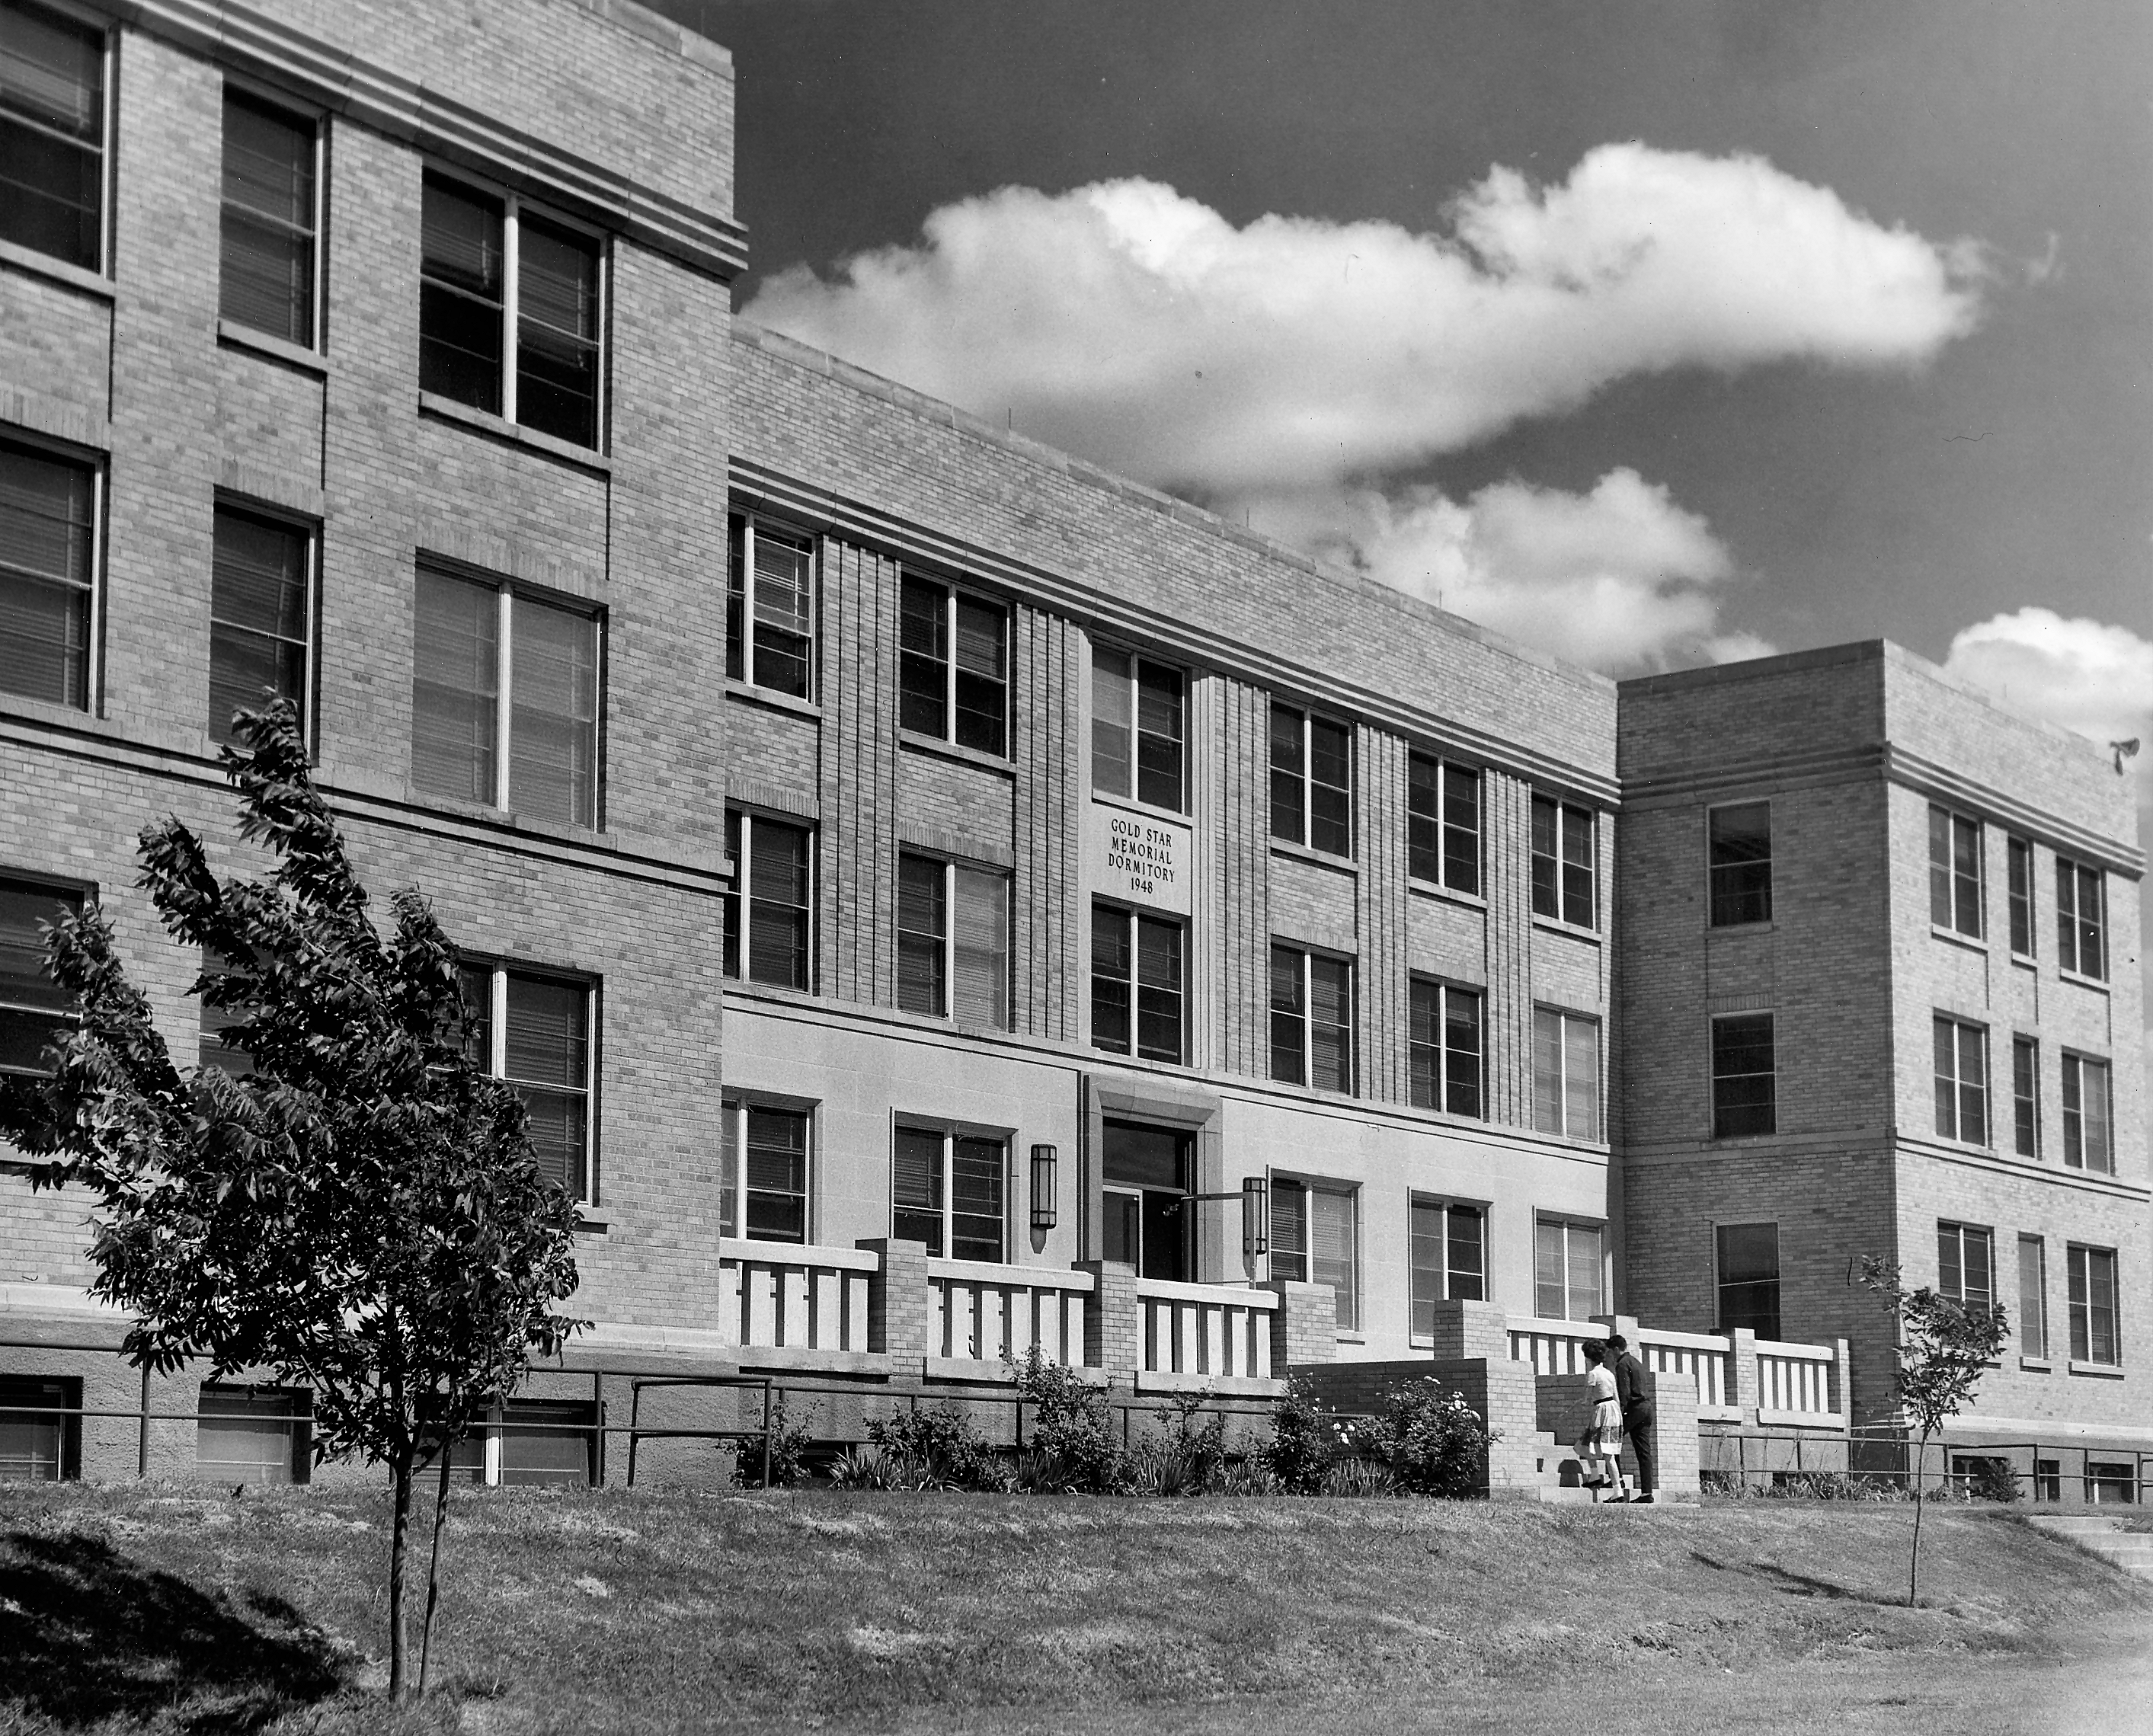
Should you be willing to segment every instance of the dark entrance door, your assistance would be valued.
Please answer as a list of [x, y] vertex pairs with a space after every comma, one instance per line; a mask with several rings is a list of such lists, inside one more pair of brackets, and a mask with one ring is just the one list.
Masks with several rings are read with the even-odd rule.
[[1103, 1258], [1131, 1264], [1143, 1277], [1184, 1282], [1192, 1275], [1193, 1214], [1181, 1204], [1191, 1190], [1194, 1136], [1184, 1129], [1128, 1122], [1105, 1122], [1102, 1168], [1104, 1216]]

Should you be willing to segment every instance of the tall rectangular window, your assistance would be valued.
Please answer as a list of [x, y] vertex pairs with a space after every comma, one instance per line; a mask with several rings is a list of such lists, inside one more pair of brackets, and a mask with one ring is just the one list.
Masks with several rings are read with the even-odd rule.
[[2049, 1355], [2046, 1291], [2045, 1246], [2042, 1236], [2022, 1235], [2018, 1238], [2018, 1287], [2020, 1348], [2023, 1356], [2044, 1360]]
[[1411, 1333], [1418, 1338], [1433, 1336], [1435, 1303], [1443, 1301], [1486, 1301], [1486, 1209], [1480, 1205], [1415, 1198], [1410, 1204]]
[[1539, 1006], [1534, 1013], [1534, 1059], [1535, 1125], [1537, 1130], [1590, 1141], [1601, 1139], [1600, 1026], [1598, 1019]]
[[2100, 869], [2071, 862], [2059, 856], [2056, 864], [2059, 968], [2098, 980], [2106, 980], [2105, 876]]
[[318, 124], [227, 86], [223, 104], [220, 318], [308, 349], [315, 346]]
[[1585, 1320], [1605, 1311], [1603, 1282], [1603, 1225], [1541, 1216], [1535, 1222], [1535, 1313], [1540, 1318]]
[[578, 1200], [591, 1199], [593, 1026], [596, 985], [587, 979], [537, 974], [502, 965], [468, 963], [459, 968], [474, 1052], [490, 1073], [512, 1085], [526, 1106], [534, 1149], [542, 1173]]
[[1996, 1299], [1993, 1233], [1989, 1229], [1942, 1220], [1938, 1223], [1938, 1293], [1952, 1300], [1982, 1306], [1993, 1306]]
[[2016, 955], [2031, 957], [2034, 953], [2034, 923], [2032, 888], [2033, 878], [2033, 845], [2026, 839], [2013, 837], [2007, 838], [2008, 893], [2010, 951]]
[[1002, 607], [907, 573], [902, 584], [899, 651], [900, 725], [904, 729], [1000, 757], [1007, 756], [1008, 669], [1008, 613]]
[[1481, 890], [1481, 775], [1477, 770], [1443, 762], [1428, 755], [1413, 753], [1408, 761], [1407, 839], [1409, 873], [1414, 878], [1476, 896]]
[[1720, 1016], [1711, 1020], [1714, 1138], [1725, 1138], [1769, 1134], [1775, 1131], [1775, 1047], [1774, 1015], [1766, 1012]]
[[808, 1240], [810, 1117], [807, 1112], [728, 1097], [722, 1102], [720, 1192], [720, 1235], [802, 1245]]
[[903, 1010], [933, 1017], [953, 1017], [960, 1024], [1005, 1030], [1009, 1021], [1009, 876], [1005, 873], [903, 852], [899, 858], [897, 1002]]
[[1483, 1077], [1482, 995], [1478, 991], [1415, 976], [1409, 983], [1409, 1094], [1413, 1106], [1479, 1118], [1483, 1116]]
[[2071, 1359], [2113, 1367], [2120, 1363], [2116, 1251], [2072, 1243], [2068, 1249], [2068, 1302]]
[[2034, 1038], [2020, 1036], [2013, 1039], [2013, 1081], [2014, 1152], [2020, 1157], [2038, 1158], [2039, 1141], [2039, 1086], [2038, 1045]]
[[1718, 1331], [1748, 1328], [1759, 1338], [1776, 1341], [1781, 1336], [1779, 1250], [1776, 1223], [1719, 1224], [1715, 1229]]
[[1979, 822], [1933, 804], [1929, 807], [1932, 924], [1977, 939], [1983, 934], [1982, 827]]
[[1588, 810], [1535, 795], [1531, 802], [1531, 904], [1534, 914], [1587, 928], [1596, 927], [1596, 868], [1593, 813]]
[[510, 809], [522, 817], [589, 827], [597, 824], [599, 622], [588, 611], [551, 603], [496, 582], [471, 578], [421, 564], [416, 573], [413, 701], [413, 781], [425, 792]]
[[1342, 1331], [1356, 1330], [1360, 1316], [1357, 1281], [1357, 1190], [1348, 1186], [1274, 1178], [1270, 1188], [1271, 1216], [1270, 1274], [1273, 1278], [1331, 1285], [1334, 1290], [1336, 1325]]
[[1000, 1263], [1005, 1257], [1005, 1207], [1007, 1148], [1005, 1140], [901, 1125], [896, 1129], [893, 1166], [892, 1235], [924, 1244], [930, 1256]]
[[1353, 764], [1351, 726], [1275, 703], [1270, 712], [1270, 785], [1272, 837], [1286, 842], [1348, 858], [1353, 853], [1351, 832]]
[[420, 360], [421, 389], [506, 419], [573, 445], [593, 449], [599, 444], [603, 274], [598, 239], [529, 209], [512, 196], [495, 196], [429, 171], [423, 187]]
[[1178, 922], [1136, 913], [1112, 904], [1095, 902], [1092, 910], [1092, 1046], [1102, 1050], [1175, 1063], [1184, 1061], [1183, 929]]
[[286, 522], [220, 505], [214, 517], [209, 715], [209, 735], [218, 743], [232, 741], [232, 715], [241, 709], [258, 709], [274, 699], [289, 700], [307, 729], [312, 609], [313, 536], [309, 531]]
[[1270, 954], [1270, 1026], [1271, 1077], [1329, 1091], [1351, 1093], [1354, 1088], [1354, 1048], [1352, 966], [1350, 961], [1274, 942]]
[[727, 813], [728, 853], [735, 866], [734, 891], [725, 895], [723, 970], [726, 977], [805, 991], [812, 987], [811, 927], [813, 835], [811, 827], [731, 809]]
[[1718, 928], [1770, 921], [1773, 909], [1771, 806], [1767, 801], [1717, 807], [1708, 811], [1710, 925]]
[[87, 271], [98, 272], [103, 258], [106, 31], [26, 0], [0, 0], [0, 239]]
[[1985, 1030], [1978, 1026], [1937, 1015], [1933, 1020], [1936, 1129], [1938, 1136], [1980, 1146], [1989, 1143]]
[[729, 678], [802, 700], [813, 698], [815, 611], [814, 558], [812, 543], [747, 515], [731, 518], [727, 609], [727, 674]]
[[38, 451], [0, 444], [0, 691], [83, 710], [89, 705], [99, 479], [94, 470]]
[[72, 1001], [50, 979], [43, 926], [81, 913], [84, 899], [81, 888], [0, 875], [0, 1075], [41, 1073], [48, 1070], [43, 1052], [70, 1021]]
[[1135, 799], [1178, 812], [1184, 810], [1184, 732], [1183, 676], [1179, 670], [1123, 652], [1099, 648], [1094, 651], [1092, 670], [1092, 787], [1097, 792]]
[[2062, 1114], [2064, 1133], [2064, 1161], [2066, 1165], [2104, 1173], [2114, 1173], [2110, 1066], [2105, 1061], [2066, 1052], [2062, 1058]]

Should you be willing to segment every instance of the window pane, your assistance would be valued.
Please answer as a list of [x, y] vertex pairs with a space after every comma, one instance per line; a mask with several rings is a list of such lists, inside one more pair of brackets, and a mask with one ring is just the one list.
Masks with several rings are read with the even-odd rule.
[[1568, 1271], [1570, 1317], [1581, 1320], [1602, 1312], [1601, 1285], [1601, 1230], [1571, 1224], [1566, 1226], [1568, 1242]]
[[2014, 837], [2008, 841], [2008, 900], [2011, 951], [2022, 955], [2031, 955], [2033, 950], [2033, 881], [2032, 846], [2028, 841]]
[[1409, 1227], [1410, 1274], [1410, 1331], [1418, 1338], [1433, 1335], [1436, 1301], [1443, 1299], [1445, 1245], [1444, 1207], [1416, 1200], [1410, 1204]]
[[1559, 919], [1561, 914], [1558, 849], [1558, 805], [1548, 798], [1535, 797], [1531, 803], [1530, 827], [1531, 907], [1534, 914]]
[[2038, 1157], [2038, 1045], [2031, 1039], [2014, 1038], [2013, 1046], [2014, 1132], [2014, 1148], [2018, 1155], [2028, 1158]]
[[496, 589], [421, 568], [416, 573], [413, 698], [413, 781], [421, 791], [486, 805], [496, 802], [496, 725], [498, 685], [499, 596]]
[[295, 527], [219, 508], [215, 517], [212, 577], [209, 730], [213, 741], [233, 740], [232, 719], [237, 710], [260, 708], [272, 698], [288, 699], [299, 709], [303, 729], [305, 721], [308, 622], [308, 534]]
[[2110, 1131], [2110, 1069], [2105, 1063], [2080, 1061], [2080, 1092], [2081, 1142], [2084, 1168], [2105, 1173], [2113, 1169]]
[[893, 1171], [893, 1234], [896, 1238], [924, 1243], [930, 1255], [943, 1255], [944, 1191], [944, 1136], [937, 1133], [901, 1127], [896, 1132]]
[[1933, 806], [1929, 808], [1931, 919], [1933, 926], [1949, 928], [1952, 924], [1953, 908], [1952, 884], [1952, 836], [1951, 817], [1945, 809]]
[[807, 1117], [805, 1113], [751, 1106], [746, 1109], [747, 1138], [746, 1177], [747, 1193], [746, 1234], [751, 1239], [803, 1243], [807, 1240]]
[[520, 423], [578, 445], [593, 447], [598, 444], [599, 257], [597, 242], [527, 215], [519, 219], [518, 334], [517, 419]]
[[1441, 769], [1437, 761], [1416, 753], [1409, 756], [1407, 796], [1407, 850], [1409, 874], [1430, 882], [1439, 882], [1443, 876], [1440, 801], [1441, 794]]
[[1771, 919], [1771, 834], [1769, 803], [1758, 802], [1711, 809], [1709, 815], [1711, 920], [1713, 926], [1728, 926]]
[[1536, 1009], [1534, 1016], [1533, 1072], [1535, 1129], [1560, 1134], [1565, 1131], [1565, 1093], [1563, 1088], [1563, 1021], [1560, 1015], [1545, 1009]]
[[1716, 1233], [1718, 1272], [1718, 1329], [1747, 1328], [1764, 1339], [1777, 1340], [1779, 1336], [1779, 1265], [1776, 1224], [1721, 1224]]
[[1306, 1081], [1306, 1064], [1303, 976], [1304, 955], [1294, 949], [1274, 946], [1271, 952], [1270, 1003], [1270, 1022], [1271, 1077], [1275, 1080], [1300, 1084]]
[[909, 854], [899, 855], [898, 985], [898, 1005], [901, 1010], [934, 1017], [943, 1016], [947, 1004], [944, 966], [947, 925], [945, 864], [937, 860]]
[[1092, 688], [1092, 787], [1096, 792], [1126, 797], [1132, 792], [1134, 760], [1134, 711], [1129, 658], [1118, 652], [1099, 650], [1094, 652]]
[[1183, 679], [1180, 673], [1148, 664], [1138, 664], [1138, 759], [1137, 793], [1143, 801], [1178, 811], [1183, 806]]
[[1449, 1299], [1474, 1301], [1486, 1300], [1484, 1214], [1476, 1207], [1453, 1205], [1448, 1209]]
[[1351, 856], [1351, 732], [1347, 727], [1318, 719], [1309, 720], [1310, 774], [1309, 846], [1341, 856]]
[[939, 739], [947, 739], [949, 733], [947, 687], [947, 593], [941, 588], [907, 575], [903, 580], [900, 630], [900, 726]]
[[420, 316], [420, 388], [497, 415], [502, 407], [504, 215], [500, 201], [428, 175], [423, 188]]
[[952, 1255], [958, 1259], [1000, 1262], [1004, 1257], [1004, 1195], [1006, 1148], [999, 1141], [959, 1137], [952, 1141], [951, 1170]]
[[954, 972], [954, 1016], [962, 1023], [1005, 1030], [1009, 1025], [1009, 877], [1002, 873], [959, 866], [954, 871], [956, 909], [953, 949]]
[[1138, 1052], [1146, 1058], [1178, 1063], [1183, 1060], [1183, 930], [1178, 924], [1156, 919], [1136, 918], [1138, 985]]
[[1334, 1287], [1337, 1326], [1350, 1331], [1358, 1324], [1358, 1311], [1356, 1220], [1357, 1196], [1351, 1193], [1311, 1189], [1307, 1195], [1311, 1210], [1311, 1269], [1312, 1281], [1329, 1284]]
[[1596, 1141], [1600, 1138], [1598, 1021], [1575, 1017], [1564, 1018], [1565, 1129], [1571, 1138]]
[[1480, 891], [1480, 777], [1477, 772], [1447, 765], [1443, 769], [1443, 883], [1455, 890], [1476, 894]]
[[1354, 1089], [1353, 1043], [1352, 970], [1350, 962], [1311, 956], [1307, 962], [1310, 1009], [1310, 1069], [1308, 1083], [1318, 1088], [1350, 1093]]
[[2018, 1240], [2020, 1347], [2023, 1355], [2040, 1358], [2048, 1356], [2046, 1313], [2044, 1245], [2040, 1238], [2022, 1235]]
[[0, 691], [77, 708], [87, 706], [93, 550], [94, 476], [88, 469], [22, 450], [0, 446]]
[[1957, 817], [1952, 817], [1953, 860], [1954, 925], [1960, 933], [1977, 936], [1983, 932], [1980, 900], [1981, 877], [1981, 829], [1976, 822]]
[[598, 629], [591, 616], [518, 597], [513, 600], [512, 710], [511, 742], [511, 805], [519, 814], [555, 822], [591, 827], [596, 824]]
[[1297, 1183], [1275, 1180], [1270, 1189], [1270, 1276], [1274, 1278], [1308, 1282], [1307, 1191]]
[[955, 599], [955, 739], [959, 745], [999, 756], [1006, 749], [1006, 612], [997, 607], [959, 596]]
[[1093, 905], [1092, 958], [1092, 1027], [1093, 1046], [1117, 1052], [1128, 1053], [1131, 1041], [1131, 916], [1111, 905]]
[[749, 885], [748, 975], [753, 981], [805, 990], [810, 985], [809, 955], [810, 834], [807, 829], [757, 817], [753, 822]]
[[802, 699], [812, 696], [812, 654], [814, 623], [812, 550], [758, 526], [755, 533], [754, 627], [756, 685]]
[[43, 1072], [43, 1051], [59, 1032], [71, 1003], [52, 981], [47, 971], [45, 941], [39, 924], [58, 923], [64, 914], [79, 913], [81, 893], [12, 879], [0, 879], [0, 1072]]
[[223, 107], [223, 171], [220, 316], [306, 348], [313, 344], [315, 125], [227, 89]]
[[1562, 920], [1586, 928], [1596, 924], [1593, 851], [1594, 817], [1584, 810], [1565, 807], [1561, 812], [1563, 838], [1562, 889]]
[[1304, 720], [1299, 712], [1274, 705], [1270, 719], [1270, 787], [1272, 837], [1298, 843], [1305, 841], [1306, 796], [1305, 785]]
[[506, 983], [505, 1077], [515, 1082], [583, 1088], [586, 1080], [588, 990], [583, 985], [537, 979], [509, 973]]
[[1452, 1114], [1479, 1117], [1483, 1115], [1482, 1094], [1481, 995], [1453, 987], [1445, 989], [1445, 1109]]
[[1409, 982], [1409, 1100], [1414, 1107], [1432, 1109], [1441, 1107], [1442, 1061], [1441, 988], [1434, 983], [1415, 978]]
[[99, 267], [101, 249], [104, 31], [16, 0], [0, 8], [0, 238], [92, 272]]
[[1760, 1014], [1716, 1019], [1712, 1021], [1714, 1121], [1714, 1138], [1744, 1137], [1773, 1133], [1775, 1124], [1774, 1028], [1773, 1015]]
[[1535, 1225], [1535, 1315], [1543, 1319], [1561, 1319], [1568, 1316], [1566, 1226], [1558, 1222], [1539, 1220]]

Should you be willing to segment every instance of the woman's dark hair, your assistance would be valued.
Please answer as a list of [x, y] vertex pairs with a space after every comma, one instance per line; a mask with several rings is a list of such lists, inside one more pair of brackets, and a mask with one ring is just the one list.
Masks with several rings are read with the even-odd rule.
[[1580, 1345], [1581, 1353], [1587, 1362], [1596, 1363], [1601, 1362], [1605, 1357], [1606, 1346], [1599, 1341], [1585, 1341]]

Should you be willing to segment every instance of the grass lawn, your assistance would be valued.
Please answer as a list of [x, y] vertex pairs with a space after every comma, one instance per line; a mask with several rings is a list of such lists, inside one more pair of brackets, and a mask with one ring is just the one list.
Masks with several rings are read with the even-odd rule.
[[1995, 1511], [1932, 1509], [1925, 1521], [1924, 1606], [1900, 1607], [1911, 1513], [1902, 1506], [1757, 1502], [1639, 1509], [1270, 1499], [1181, 1502], [911, 1495], [500, 1491], [459, 1496], [448, 1534], [435, 1675], [447, 1691], [419, 1712], [394, 1717], [380, 1700], [385, 1497], [325, 1489], [218, 1496], [190, 1486], [8, 1486], [0, 1494], [0, 1731], [638, 1732], [707, 1729], [1038, 1733], [1586, 1732], [2084, 1733], [2153, 1729], [2153, 1594], [2120, 1573]]

